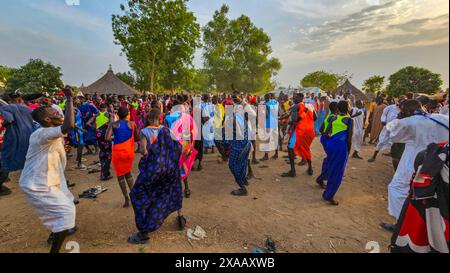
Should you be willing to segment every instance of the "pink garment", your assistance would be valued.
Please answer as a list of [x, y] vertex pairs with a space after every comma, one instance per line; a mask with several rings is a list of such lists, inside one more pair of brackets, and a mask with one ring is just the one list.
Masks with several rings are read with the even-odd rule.
[[192, 117], [188, 114], [182, 113], [179, 119], [175, 123], [172, 127], [172, 131], [174, 135], [182, 145], [182, 152], [180, 160], [181, 179], [184, 180], [188, 177], [191, 170], [195, 162], [198, 152], [194, 147], [194, 143], [198, 133], [198, 129]]
[[137, 110], [133, 107], [131, 107], [130, 112], [131, 121], [135, 122], [136, 123], [138, 119], [138, 117]]
[[34, 103], [36, 104], [29, 104], [28, 107], [30, 110], [34, 110], [38, 108], [39, 108], [39, 103]]

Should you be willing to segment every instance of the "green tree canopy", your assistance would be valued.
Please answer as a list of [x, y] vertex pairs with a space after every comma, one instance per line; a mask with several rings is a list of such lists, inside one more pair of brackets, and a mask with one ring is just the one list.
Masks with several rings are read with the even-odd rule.
[[339, 82], [337, 74], [332, 73], [323, 71], [318, 71], [307, 74], [301, 81], [301, 86], [306, 87], [318, 87], [323, 90], [328, 92], [332, 92], [333, 91], [339, 86]]
[[214, 91], [213, 89], [212, 80], [209, 73], [206, 69], [196, 69], [192, 71], [192, 80], [189, 87], [185, 89], [192, 90], [193, 90], [200, 93], [208, 93]]
[[272, 52], [270, 45], [271, 39], [261, 28], [257, 28], [251, 21], [249, 17], [243, 15], [233, 21], [227, 18], [229, 10], [228, 6], [223, 5], [220, 10], [215, 12], [213, 18], [203, 29], [203, 34], [204, 52], [203, 56], [205, 69], [209, 72], [213, 84], [220, 92], [229, 91], [232, 83], [239, 91], [248, 92], [257, 92], [268, 91], [273, 88], [273, 84], [272, 79], [282, 67], [279, 59], [269, 57]]
[[427, 69], [418, 67], [409, 66], [401, 69], [389, 77], [389, 83], [386, 90], [389, 95], [396, 97], [403, 95], [409, 92], [417, 93], [434, 94], [441, 90], [443, 82], [440, 74], [434, 73]]
[[127, 56], [131, 69], [135, 72], [138, 82], [147, 84], [149, 90], [153, 92], [156, 88], [176, 89], [184, 79], [186, 69], [192, 67], [192, 62], [195, 51], [199, 44], [200, 28], [193, 13], [188, 11], [186, 4], [187, 0], [128, 0], [128, 4], [119, 6], [124, 15], [112, 15], [112, 26], [116, 43], [122, 46], [123, 53]]
[[383, 76], [376, 75], [374, 76], [373, 76], [364, 81], [363, 86], [363, 91], [367, 93], [371, 93], [374, 94], [378, 92], [381, 92], [383, 89], [385, 77]]
[[7, 82], [6, 88], [7, 92], [12, 92], [20, 88], [23, 93], [30, 93], [53, 92], [58, 91], [63, 83], [61, 79], [61, 67], [56, 67], [50, 63], [46, 63], [40, 59], [31, 59], [27, 64], [23, 66], [18, 69], [14, 70], [12, 74]]
[[136, 80], [134, 75], [130, 72], [119, 72], [115, 75], [121, 80], [130, 86], [134, 88], [136, 88]]
[[9, 67], [0, 65], [0, 87], [5, 87], [7, 83], [13, 74], [16, 69]]

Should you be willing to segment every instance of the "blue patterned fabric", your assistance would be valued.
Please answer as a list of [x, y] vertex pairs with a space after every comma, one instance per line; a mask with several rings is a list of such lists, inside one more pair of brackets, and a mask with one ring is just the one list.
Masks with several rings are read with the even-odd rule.
[[146, 234], [158, 230], [169, 215], [181, 209], [183, 197], [179, 164], [182, 148], [180, 143], [172, 139], [170, 130], [164, 126], [159, 132], [157, 139], [152, 145], [148, 139], [147, 144], [148, 155], [142, 158], [139, 164], [140, 173], [130, 194], [135, 214], [136, 226], [140, 232]]
[[101, 171], [100, 176], [101, 180], [105, 180], [109, 178], [110, 178], [111, 174], [110, 170], [111, 168], [112, 154], [112, 142], [107, 141], [106, 139], [106, 135], [109, 124], [110, 123], [106, 123], [106, 124], [97, 129], [97, 140], [99, 148], [99, 159], [101, 166]]
[[246, 123], [240, 115], [235, 115], [234, 118], [236, 121], [236, 127], [240, 127], [240, 130], [244, 132], [243, 140], [238, 140], [236, 131], [234, 133], [233, 140], [226, 141], [230, 146], [230, 150], [229, 167], [234, 177], [236, 182], [240, 187], [244, 187], [246, 179], [248, 166], [248, 160], [251, 148], [251, 142], [248, 138], [248, 128]]
[[97, 144], [96, 133], [96, 128], [87, 126], [87, 122], [95, 115], [99, 113], [98, 109], [92, 104], [88, 102], [86, 102], [78, 107], [81, 113], [83, 127], [87, 132], [83, 134], [83, 139], [85, 144], [90, 145], [95, 145]]
[[0, 107], [0, 113], [6, 122], [10, 122], [6, 129], [4, 137], [3, 149], [1, 153], [1, 169], [5, 171], [17, 171], [23, 169], [29, 145], [29, 139], [35, 128], [33, 119], [31, 115], [32, 111], [28, 107], [17, 104], [11, 104]]

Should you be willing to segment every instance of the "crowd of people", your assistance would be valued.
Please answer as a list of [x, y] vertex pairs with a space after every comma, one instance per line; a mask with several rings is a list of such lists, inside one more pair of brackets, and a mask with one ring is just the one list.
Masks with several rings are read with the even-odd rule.
[[[324, 189], [322, 199], [333, 206], [340, 205], [335, 197], [343, 180], [349, 156], [362, 161], [361, 150], [368, 137], [370, 144], [376, 144], [373, 156], [367, 161], [375, 163], [380, 152], [388, 149], [395, 172], [388, 189], [388, 213], [397, 219], [396, 223], [383, 223], [382, 227], [395, 233], [392, 248], [400, 251], [406, 247], [419, 252], [425, 249], [442, 250], [442, 238], [446, 239], [448, 253], [448, 101], [445, 96], [437, 98], [409, 93], [396, 99], [379, 93], [373, 101], [358, 100], [350, 93], [336, 95], [295, 93], [292, 98], [284, 94], [257, 96], [247, 95], [237, 92], [233, 86], [230, 94], [212, 95], [148, 95], [140, 96], [94, 95], [76, 96], [69, 85], [54, 95], [23, 95], [18, 91], [5, 98], [8, 104], [0, 106], [0, 145], [1, 150], [0, 173], [0, 198], [12, 193], [4, 184], [9, 178], [9, 172], [21, 171], [20, 187], [46, 227], [52, 231], [48, 241], [52, 244], [51, 252], [58, 252], [66, 237], [76, 232], [76, 205], [78, 201], [70, 192], [71, 183], [65, 179], [66, 158], [74, 155], [77, 169], [86, 170], [83, 155], [97, 155], [101, 170], [98, 178], [104, 182], [113, 179], [111, 168], [113, 168], [124, 198], [123, 208], [133, 206], [138, 232], [127, 239], [130, 244], [146, 244], [149, 240], [149, 234], [160, 228], [166, 218], [174, 212], [178, 212], [177, 223], [182, 230], [187, 221], [182, 212], [183, 198], [190, 198], [192, 193], [188, 183], [191, 170], [201, 171], [204, 153], [217, 153], [218, 163], [227, 163], [238, 188], [230, 193], [235, 196], [248, 196], [249, 181], [254, 177], [252, 166], [265, 161], [279, 159], [279, 151], [286, 147], [289, 171], [279, 175], [286, 178], [297, 177], [297, 165], [306, 166], [307, 175], [314, 176], [311, 146], [318, 136], [325, 152], [320, 172], [316, 179], [317, 185]], [[427, 193], [415, 207], [436, 208], [447, 226], [446, 230], [432, 229], [440, 238], [428, 241], [428, 248], [415, 249], [417, 236], [408, 237], [410, 225], [404, 225], [405, 221], [420, 221], [409, 215], [406, 207], [417, 200], [416, 191], [411, 190], [412, 178], [421, 190], [431, 185], [442, 190], [443, 185], [436, 186], [437, 180], [446, 182], [447, 192], [441, 190], [438, 195]], [[135, 180], [132, 172], [136, 153], [140, 153], [139, 174]], [[430, 165], [427, 160], [438, 152], [439, 164]], [[426, 150], [421, 163], [415, 164], [416, 157]], [[429, 181], [419, 187], [417, 181], [425, 177]], [[438, 225], [428, 219], [422, 220], [428, 225]], [[258, 150], [265, 155], [259, 159], [255, 158]]]

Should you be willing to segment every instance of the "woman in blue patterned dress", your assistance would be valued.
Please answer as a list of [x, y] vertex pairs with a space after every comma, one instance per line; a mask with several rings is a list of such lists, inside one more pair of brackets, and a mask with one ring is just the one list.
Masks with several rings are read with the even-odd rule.
[[182, 192], [181, 175], [179, 163], [182, 147], [175, 137], [168, 128], [160, 125], [160, 109], [152, 109], [148, 115], [148, 126], [141, 131], [141, 142], [140, 151], [143, 156], [140, 162], [139, 167], [140, 173], [130, 194], [132, 204], [134, 209], [136, 225], [139, 232], [129, 237], [128, 242], [131, 244], [146, 244], [149, 240], [149, 233], [153, 232], [159, 229], [167, 217], [174, 212], [178, 210], [178, 215], [177, 219], [180, 229], [184, 229], [186, 220], [181, 213], [183, 197]]

